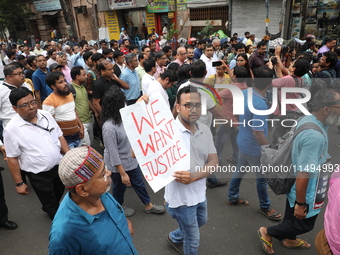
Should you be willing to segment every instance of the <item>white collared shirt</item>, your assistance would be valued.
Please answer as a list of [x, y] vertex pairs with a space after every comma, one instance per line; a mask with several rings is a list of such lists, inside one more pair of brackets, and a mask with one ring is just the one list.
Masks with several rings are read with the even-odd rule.
[[[7, 157], [18, 158], [21, 169], [27, 172], [31, 172], [35, 174], [42, 172], [48, 171], [56, 165], [58, 165], [62, 157], [60, 153], [61, 145], [59, 139], [63, 134], [61, 130], [51, 114], [42, 110], [38, 110], [37, 115], [38, 118], [37, 123], [41, 128], [35, 126], [21, 118], [19, 114], [16, 114], [4, 129], [4, 143], [6, 150]], [[44, 130], [43, 128], [48, 129], [49, 130]]]
[[212, 67], [212, 62], [215, 61], [216, 61], [213, 57], [209, 59], [205, 54], [202, 54], [200, 58], [201, 60], [205, 62], [206, 66], [207, 73], [205, 77], [208, 77], [212, 75], [216, 74], [216, 67]]
[[155, 81], [156, 78], [155, 77], [150, 75], [150, 74], [147, 73], [143, 76], [142, 81], [142, 90], [143, 94], [147, 94], [148, 88], [150, 84], [154, 81]]

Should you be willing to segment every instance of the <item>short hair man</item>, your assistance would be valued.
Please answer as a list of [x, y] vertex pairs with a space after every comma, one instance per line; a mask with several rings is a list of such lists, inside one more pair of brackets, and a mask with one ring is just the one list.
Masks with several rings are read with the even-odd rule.
[[35, 53], [31, 51], [30, 51], [28, 46], [24, 46], [23, 51], [24, 52], [20, 55], [23, 55], [26, 59], [30, 56], [35, 56]]
[[328, 87], [331, 88], [333, 87], [333, 79], [336, 78], [336, 73], [334, 69], [332, 68], [337, 64], [338, 60], [338, 57], [336, 53], [330, 51], [328, 52], [323, 53], [323, 55], [319, 60], [319, 65], [321, 69], [320, 71], [315, 74], [315, 77], [320, 78], [326, 78]]
[[109, 61], [113, 64], [115, 64], [115, 59], [114, 61], [113, 54], [114, 56], [112, 49], [106, 48], [102, 50], [103, 53], [102, 53], [105, 59]]
[[120, 77], [121, 74], [126, 67], [125, 62], [125, 55], [119, 50], [118, 50], [114, 52], [114, 62], [115, 60], [114, 69], [114, 73], [118, 76], [116, 77]]
[[94, 108], [89, 100], [88, 95], [86, 89], [83, 85], [87, 79], [86, 72], [83, 67], [78, 66], [72, 68], [71, 73], [72, 81], [71, 85], [74, 89], [76, 93], [75, 102], [75, 109], [84, 127], [84, 138], [80, 142], [81, 146], [86, 145], [90, 145], [93, 141], [93, 121], [91, 116], [90, 109], [92, 110], [98, 120], [99, 115]]
[[129, 88], [123, 90], [126, 98], [126, 102], [128, 106], [135, 103], [140, 96], [141, 93], [140, 88], [140, 80], [136, 71], [135, 70], [138, 66], [138, 64], [137, 55], [133, 53], [128, 53], [125, 57], [126, 65], [127, 65], [125, 69], [123, 71], [120, 76], [120, 80], [121, 79], [126, 82], [129, 86]]
[[170, 107], [169, 98], [167, 92], [165, 91], [173, 86], [173, 84], [178, 80], [177, 75], [175, 71], [173, 70], [166, 70], [154, 81], [150, 84], [149, 85], [145, 94], [149, 96], [156, 93], [156, 92], [160, 92], [168, 106]]
[[267, 46], [266, 42], [262, 41], [257, 44], [257, 51], [254, 51], [250, 57], [249, 58], [249, 68], [253, 70], [253, 71], [257, 68], [265, 65], [264, 60], [265, 55], [267, 47]]
[[194, 59], [200, 59], [200, 58], [203, 53], [204, 47], [205, 49], [206, 41], [202, 39], [201, 38], [198, 42], [196, 49], [194, 51]]
[[141, 83], [142, 81], [143, 76], [146, 74], [144, 67], [144, 63], [146, 59], [147, 60], [148, 59], [145, 53], [141, 52], [143, 53], [139, 53], [138, 56], [139, 65], [138, 66], [135, 70], [137, 73], [140, 80]]
[[322, 54], [326, 52], [329, 52], [336, 44], [337, 40], [335, 38], [327, 37], [325, 40], [325, 45], [320, 48], [317, 53], [318, 54]]
[[164, 72], [166, 68], [166, 64], [168, 59], [166, 55], [163, 51], [160, 51], [155, 54], [156, 68], [156, 72], [154, 73], [154, 77], [157, 78]]
[[185, 60], [186, 60], [187, 56], [187, 52], [185, 48], [186, 47], [179, 47], [177, 50], [176, 60], [172, 62], [177, 63], [180, 65], [183, 65]]
[[112, 196], [108, 191], [111, 185], [110, 173], [106, 168], [102, 156], [91, 147], [83, 146], [69, 151], [63, 158], [60, 164], [59, 171], [60, 178], [69, 191], [65, 196], [56, 215], [51, 227], [49, 242], [49, 254], [54, 255], [66, 253], [89, 255], [98, 253], [103, 254], [127, 254], [136, 255], [137, 252], [132, 242], [133, 228], [132, 223], [124, 216], [124, 211], [120, 205]]
[[145, 94], [147, 93], [148, 87], [156, 78], [155, 79], [154, 75], [156, 71], [156, 64], [155, 60], [151, 59], [148, 59], [144, 61], [144, 69], [146, 73], [143, 77], [142, 80], [142, 93]]
[[42, 205], [42, 210], [48, 214], [52, 220], [59, 206], [59, 202], [64, 192], [64, 185], [62, 184], [58, 175], [58, 165], [62, 157], [60, 152], [66, 153], [69, 149], [61, 130], [51, 114], [45, 111], [37, 109], [37, 102], [33, 97], [32, 92], [26, 88], [17, 88], [11, 91], [9, 98], [13, 108], [18, 114], [13, 117], [4, 130], [4, 138], [7, 157], [7, 163], [16, 186], [17, 193], [21, 195], [29, 195], [28, 186], [23, 181], [20, 170], [25, 171], [27, 177], [29, 178], [30, 182]]
[[97, 112], [97, 113], [101, 113], [101, 109], [100, 102], [106, 91], [107, 91], [113, 86], [118, 86], [124, 89], [128, 89], [130, 87], [129, 86], [126, 82], [121, 79], [114, 73], [114, 69], [112, 63], [106, 60], [102, 60], [102, 61], [98, 63], [98, 72], [100, 73], [100, 77], [96, 79], [93, 89], [93, 105]]
[[[239, 157], [235, 173], [233, 173], [228, 192], [228, 199], [227, 203], [231, 205], [249, 204], [247, 200], [239, 198], [239, 189], [242, 179], [246, 173], [240, 171], [241, 167], [249, 166], [254, 168], [256, 167], [259, 169], [255, 172], [257, 189], [260, 205], [260, 212], [270, 219], [275, 221], [279, 220], [283, 217], [271, 207], [271, 202], [268, 196], [268, 185], [264, 175], [261, 171], [261, 164], [260, 160], [261, 154], [261, 146], [264, 145], [269, 144], [267, 140], [268, 130], [268, 125], [266, 121], [267, 117], [266, 115], [257, 115], [252, 113], [248, 105], [248, 89], [244, 89], [243, 92], [245, 103], [244, 107], [245, 114], [239, 116], [239, 123], [247, 123], [244, 125], [239, 125], [239, 133], [237, 137], [237, 143], [240, 150], [239, 153]], [[253, 107], [258, 110], [267, 110], [268, 108], [264, 96], [267, 90], [271, 85], [273, 75], [273, 71], [269, 67], [265, 66], [254, 70], [254, 89], [252, 93], [252, 97]], [[264, 124], [251, 127], [247, 124], [254, 119], [259, 120]]]
[[236, 65], [236, 60], [238, 55], [242, 53], [245, 53], [245, 45], [242, 43], [238, 43], [234, 45], [234, 48], [236, 52], [235, 57], [234, 57], [232, 61], [231, 59], [230, 65], [230, 69], [233, 69]]
[[46, 59], [43, 55], [38, 55], [36, 59], [38, 69], [34, 72], [32, 76], [32, 80], [34, 85], [36, 99], [38, 103], [38, 108], [41, 109], [42, 107], [42, 101], [44, 101], [49, 94], [53, 92], [53, 91], [46, 83], [46, 79], [45, 79], [50, 70], [47, 68], [47, 64]]
[[319, 91], [313, 99], [311, 106], [312, 115], [305, 116], [297, 124], [297, 128], [303, 124], [311, 122], [315, 124], [321, 129], [322, 133], [313, 129], [308, 129], [303, 131], [293, 140], [291, 156], [292, 158], [292, 164], [296, 177], [296, 181], [287, 195], [286, 207], [284, 220], [279, 224], [268, 228], [262, 227], [257, 231], [261, 240], [261, 245], [267, 254], [273, 254], [272, 243], [272, 237], [282, 241], [284, 246], [288, 248], [301, 248], [305, 249], [310, 248], [311, 245], [305, 241], [297, 238], [297, 236], [311, 231], [314, 227], [317, 217], [321, 210], [325, 202], [326, 193], [328, 182], [328, 171], [315, 171], [315, 169], [329, 169], [327, 165], [330, 158], [328, 151], [328, 136], [327, 132], [329, 125], [336, 126], [340, 113], [340, 94], [332, 90], [325, 89]]
[[185, 61], [183, 61], [187, 64], [191, 64], [190, 65], [194, 63], [195, 59], [194, 58], [194, 47], [192, 46], [187, 46], [186, 49], [186, 54], [187, 52], [186, 57], [187, 57]]
[[[181, 140], [187, 142], [187, 148], [190, 148], [190, 156], [194, 163], [190, 168], [183, 171], [176, 171], [173, 176], [177, 179], [165, 186], [165, 192], [164, 196], [168, 213], [178, 222], [179, 228], [169, 233], [167, 240], [169, 244], [181, 254], [197, 254], [200, 241], [199, 228], [205, 224], [207, 220], [207, 204], [205, 192], [206, 188], [206, 178], [211, 171], [206, 171], [207, 166], [216, 167], [218, 160], [210, 128], [197, 122], [201, 114], [201, 97], [196, 88], [192, 86], [186, 86], [178, 91], [176, 109], [178, 116], [175, 121], [181, 133], [182, 138]], [[195, 170], [193, 166], [202, 166], [199, 171]], [[200, 148], [194, 148], [194, 144]]]
[[48, 50], [47, 54], [49, 58], [47, 62], [47, 67], [49, 68], [52, 63], [57, 63], [57, 51], [53, 49], [49, 50]]
[[206, 44], [204, 51], [204, 54], [201, 55], [200, 59], [205, 63], [207, 71], [206, 77], [208, 77], [212, 75], [216, 74], [216, 68], [214, 67], [212, 67], [212, 62], [218, 60], [213, 58], [214, 52], [214, 48], [212, 44]]

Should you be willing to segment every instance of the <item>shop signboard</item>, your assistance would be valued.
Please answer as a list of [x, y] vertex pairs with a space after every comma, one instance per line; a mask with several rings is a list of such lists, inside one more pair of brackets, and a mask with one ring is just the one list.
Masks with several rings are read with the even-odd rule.
[[136, 0], [109, 0], [109, 8], [113, 10], [120, 9], [132, 8], [136, 7]]
[[148, 4], [147, 7], [148, 13], [161, 13], [168, 12], [169, 10], [168, 4], [168, 0], [148, 0]]
[[120, 31], [119, 26], [118, 19], [116, 11], [109, 11], [105, 13], [105, 16], [110, 40], [114, 39], [118, 41], [120, 38]]
[[187, 9], [186, 4], [187, 0], [177, 0], [177, 9], [178, 11], [182, 11]]
[[43, 12], [50, 11], [61, 10], [60, 0], [41, 0], [39, 1], [35, 1], [33, 2], [37, 12]]

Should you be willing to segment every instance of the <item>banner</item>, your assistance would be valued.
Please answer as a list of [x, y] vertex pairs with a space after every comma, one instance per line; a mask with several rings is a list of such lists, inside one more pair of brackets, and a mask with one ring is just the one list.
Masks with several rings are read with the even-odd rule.
[[145, 178], [154, 192], [158, 191], [176, 178], [172, 176], [175, 171], [185, 170], [190, 168], [190, 153], [181, 139], [181, 134], [176, 125], [171, 112], [160, 93], [159, 92], [154, 95], [150, 96], [147, 106], [144, 101], [131, 105], [120, 110], [124, 126], [132, 148]]
[[136, 0], [109, 0], [109, 8], [113, 10], [119, 9], [134, 8], [136, 7]]
[[109, 11], [105, 13], [105, 14], [108, 31], [110, 40], [114, 39], [118, 41], [120, 38], [120, 31], [117, 14], [116, 11]]
[[187, 8], [186, 4], [187, 0], [177, 0], [177, 10], [180, 11], [186, 10]]
[[147, 7], [148, 13], [161, 13], [168, 12], [168, 0], [148, 0], [148, 4]]

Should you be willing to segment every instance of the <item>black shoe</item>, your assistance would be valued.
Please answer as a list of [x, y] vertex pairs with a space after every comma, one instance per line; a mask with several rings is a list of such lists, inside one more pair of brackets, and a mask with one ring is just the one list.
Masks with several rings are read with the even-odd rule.
[[3, 227], [7, 230], [13, 230], [17, 228], [18, 226], [16, 223], [11, 221], [7, 220], [5, 223], [0, 225], [0, 227]]
[[3, 171], [5, 168], [1, 166], [0, 167], [0, 171]]
[[227, 183], [227, 181], [223, 181], [219, 180], [216, 182], [218, 183], [212, 184], [208, 182], [207, 186], [209, 187], [207, 188], [213, 188], [221, 186], [225, 186]]
[[167, 242], [180, 254], [184, 255], [183, 245], [182, 241], [181, 243], [176, 243], [171, 240], [169, 234], [166, 238]]

